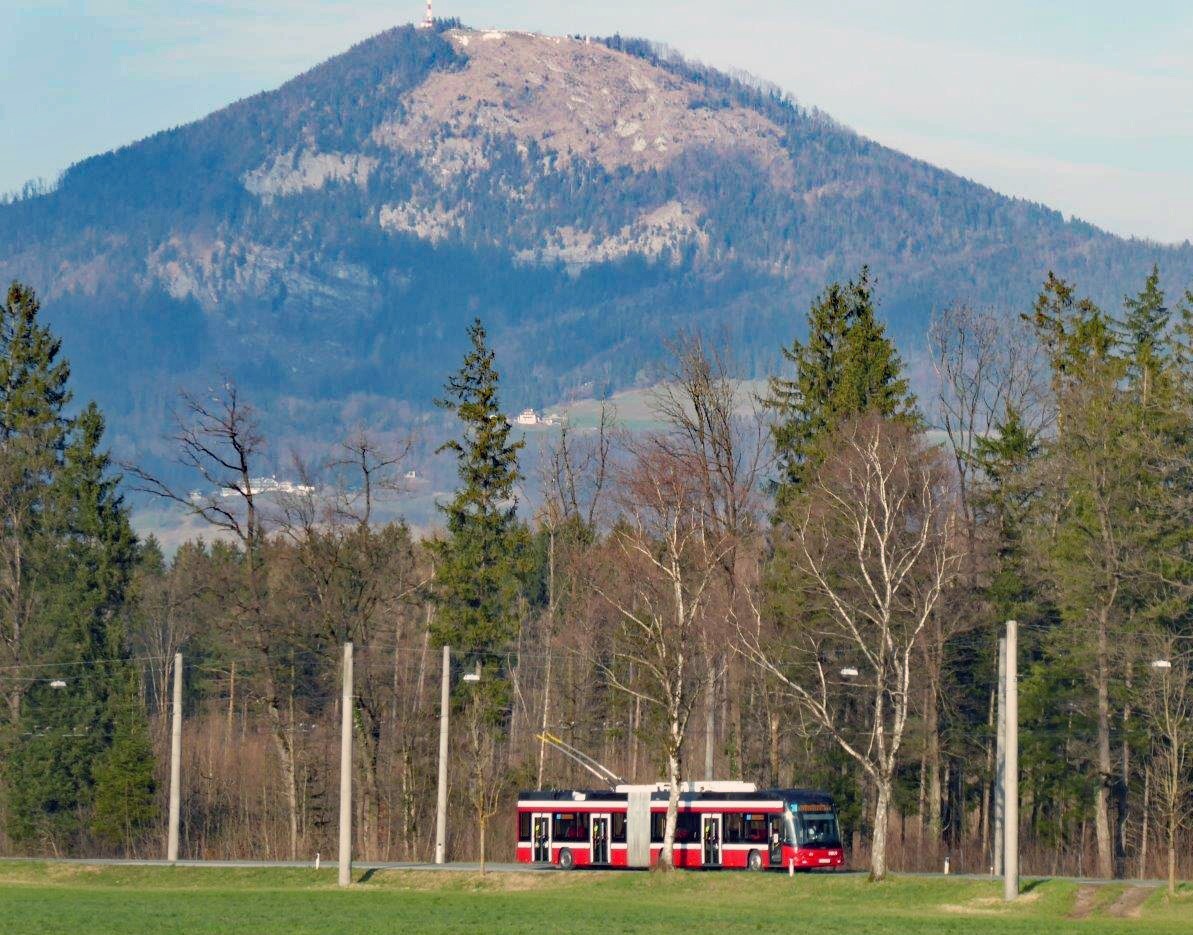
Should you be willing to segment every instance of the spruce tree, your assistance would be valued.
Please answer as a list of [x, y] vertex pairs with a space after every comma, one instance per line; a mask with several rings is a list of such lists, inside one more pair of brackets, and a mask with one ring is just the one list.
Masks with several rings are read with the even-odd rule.
[[[0, 577], [0, 663], [16, 666], [31, 660], [29, 649], [33, 589], [42, 524], [43, 500], [59, 465], [69, 423], [62, 410], [70, 402], [68, 362], [60, 358], [60, 341], [39, 321], [40, 305], [34, 292], [15, 281], [9, 288], [0, 311], [0, 525], [0, 565], [5, 571]], [[10, 725], [19, 719], [24, 684], [18, 681], [7, 686], [7, 712]]]
[[[130, 741], [138, 731], [147, 736], [136, 689], [136, 674], [128, 660], [122, 627], [126, 592], [137, 546], [107, 453], [101, 450], [104, 422], [94, 403], [71, 420], [62, 413], [69, 400], [69, 365], [59, 357], [60, 341], [38, 320], [39, 306], [32, 292], [14, 284], [5, 304], [0, 364], [0, 464], [3, 468], [1, 495], [7, 511], [4, 543], [9, 570], [5, 640], [17, 663], [35, 665], [42, 675], [10, 707], [15, 737], [5, 762], [8, 829], [14, 841], [62, 850], [71, 847], [88, 829], [97, 776], [128, 791], [131, 778], [117, 779], [113, 763], [126, 763], [138, 749], [149, 756], [147, 774], [152, 775], [152, 753]], [[119, 733], [124, 753], [113, 760], [113, 743]], [[14, 555], [20, 555], [19, 579], [11, 576]], [[133, 772], [143, 776], [146, 767], [139, 763]]]
[[996, 620], [1034, 621], [1041, 615], [1041, 586], [1024, 539], [1030, 535], [1031, 514], [1039, 495], [1037, 480], [1031, 474], [1041, 454], [1039, 434], [1027, 428], [1018, 409], [1007, 403], [1002, 418], [992, 426], [991, 431], [975, 440], [974, 458], [980, 479], [975, 492], [975, 507], [993, 531], [992, 556], [994, 560], [986, 593]]
[[1171, 356], [1167, 335], [1170, 313], [1165, 304], [1165, 295], [1160, 287], [1158, 266], [1153, 266], [1139, 294], [1124, 297], [1124, 316], [1120, 324], [1128, 362], [1128, 376], [1139, 388], [1140, 400], [1145, 407], [1149, 405], [1156, 382], [1166, 368]]
[[507, 649], [516, 638], [519, 624], [518, 605], [527, 550], [527, 536], [516, 515], [516, 486], [519, 479], [518, 453], [525, 443], [511, 440], [511, 425], [500, 409], [498, 394], [499, 376], [479, 318], [467, 329], [471, 345], [460, 370], [447, 381], [445, 396], [437, 404], [457, 415], [461, 434], [439, 448], [455, 455], [460, 485], [449, 503], [441, 507], [446, 517], [446, 538], [435, 544], [435, 591], [438, 608], [434, 634], [437, 640], [465, 650], [483, 652]]
[[777, 499], [782, 507], [821, 460], [820, 442], [849, 418], [873, 411], [885, 417], [919, 423], [915, 400], [902, 373], [902, 363], [876, 314], [873, 284], [865, 266], [854, 281], [830, 284], [811, 306], [807, 315], [808, 337], [804, 343], [796, 339], [781, 353], [796, 369], [794, 379], [771, 377], [764, 405], [776, 415], [771, 434], [779, 464]]
[[139, 706], [135, 706], [136, 692], [127, 690], [117, 695], [125, 700], [126, 708], [114, 710], [114, 727], [110, 746], [93, 761], [94, 802], [90, 829], [102, 840], [131, 849], [138, 835], [153, 825], [160, 816], [155, 798], [154, 755], [147, 722]]

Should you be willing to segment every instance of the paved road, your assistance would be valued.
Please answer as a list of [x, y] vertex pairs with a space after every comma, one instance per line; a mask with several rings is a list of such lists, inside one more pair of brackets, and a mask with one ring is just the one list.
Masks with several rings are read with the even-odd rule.
[[[355, 871], [393, 870], [443, 872], [479, 872], [479, 864], [474, 862], [454, 862], [440, 865], [432, 863], [354, 861], [352, 866]], [[248, 869], [271, 868], [314, 868], [314, 861], [218, 860], [184, 860], [177, 861], [176, 866], [188, 868], [235, 868]], [[77, 858], [38, 858], [14, 857], [0, 859], [0, 863], [11, 861], [113, 866], [169, 867], [171, 862], [160, 859]], [[1166, 880], [1150, 879], [1143, 880], [1131, 879], [1112, 880], [1097, 878], [1061, 876], [1023, 876], [1022, 881], [1026, 884], [1039, 881], [1060, 880], [1091, 886], [1117, 884], [1151, 888], [1166, 886]], [[506, 873], [563, 873], [558, 867], [517, 863], [500, 863], [486, 862], [486, 871]], [[993, 880], [988, 874], [955, 873], [950, 876], [967, 880]], [[897, 873], [893, 875], [930, 878], [943, 877], [942, 873], [930, 872]], [[320, 860], [320, 867], [324, 869], [336, 868], [339, 864], [334, 860]], [[844, 871], [852, 875], [860, 875], [866, 871]], [[593, 872], [585, 869], [577, 872]]]

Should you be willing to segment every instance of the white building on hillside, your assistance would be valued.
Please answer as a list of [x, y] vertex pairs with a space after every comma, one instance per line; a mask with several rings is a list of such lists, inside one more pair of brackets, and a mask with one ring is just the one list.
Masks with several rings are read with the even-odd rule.
[[515, 417], [514, 424], [525, 426], [533, 426], [541, 424], [538, 416], [533, 408], [526, 408]]

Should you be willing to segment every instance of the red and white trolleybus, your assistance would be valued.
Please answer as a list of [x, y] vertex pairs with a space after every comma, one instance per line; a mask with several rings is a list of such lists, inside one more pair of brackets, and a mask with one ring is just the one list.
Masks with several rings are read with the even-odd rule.
[[[680, 793], [674, 852], [676, 866], [692, 868], [744, 868], [759, 870], [769, 867], [828, 870], [842, 868], [844, 857], [833, 800], [826, 792], [797, 789], [758, 790], [751, 782], [684, 782]], [[555, 864], [567, 870], [577, 866], [646, 867], [656, 864], [661, 854], [668, 795], [667, 785], [619, 785], [610, 790], [544, 790], [521, 792], [518, 802], [518, 862]]]

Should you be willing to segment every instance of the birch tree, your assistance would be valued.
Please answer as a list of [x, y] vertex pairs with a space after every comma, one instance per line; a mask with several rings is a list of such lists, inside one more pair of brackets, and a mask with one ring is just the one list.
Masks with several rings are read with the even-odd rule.
[[633, 449], [629, 465], [620, 473], [619, 499], [624, 519], [610, 534], [614, 556], [607, 579], [596, 583], [596, 589], [615, 609], [620, 626], [613, 639], [612, 664], [602, 666], [610, 684], [654, 708], [661, 718], [663, 729], [660, 752], [664, 761], [669, 792], [660, 865], [673, 868], [675, 836], [683, 765], [682, 754], [690, 718], [702, 683], [701, 629], [708, 625], [707, 609], [729, 542], [714, 535], [702, 508], [702, 495], [692, 462], [647, 442]]
[[827, 458], [809, 479], [803, 495], [788, 507], [783, 538], [776, 544], [777, 560], [788, 565], [796, 600], [786, 605], [800, 608], [798, 619], [767, 620], [759, 602], [752, 599], [753, 619], [740, 626], [741, 652], [771, 676], [807, 717], [859, 765], [875, 789], [870, 879], [883, 880], [887, 873], [887, 825], [894, 783], [909, 720], [917, 645], [944, 590], [954, 578], [961, 557], [956, 533], [954, 485], [941, 453], [908, 428], [871, 415], [845, 424], [826, 444]]

